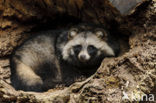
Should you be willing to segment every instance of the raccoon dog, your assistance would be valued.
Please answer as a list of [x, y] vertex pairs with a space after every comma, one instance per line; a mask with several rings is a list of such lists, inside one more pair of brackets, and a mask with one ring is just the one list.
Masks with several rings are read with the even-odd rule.
[[11, 82], [13, 86], [16, 90], [32, 91], [36, 91], [38, 92], [47, 90], [54, 87], [59, 84], [63, 84], [68, 86], [74, 82], [76, 77], [77, 78], [82, 76], [87, 77], [94, 73], [100, 64], [102, 60], [106, 57], [115, 56], [119, 53], [119, 45], [117, 41], [108, 33], [108, 31], [101, 26], [97, 25], [86, 24], [82, 24], [68, 30], [68, 29], [64, 30], [60, 30], [56, 31], [57, 30], [41, 32], [37, 35], [31, 38], [26, 41], [20, 46], [15, 49], [10, 60], [11, 66]]

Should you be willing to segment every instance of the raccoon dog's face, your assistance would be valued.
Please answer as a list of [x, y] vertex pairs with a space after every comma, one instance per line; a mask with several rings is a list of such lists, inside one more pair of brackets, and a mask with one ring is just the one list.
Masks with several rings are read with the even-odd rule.
[[86, 30], [80, 31], [76, 28], [72, 28], [68, 33], [68, 42], [65, 43], [62, 47], [62, 54], [63, 60], [68, 61], [68, 62], [74, 64], [72, 65], [84, 66], [95, 65], [99, 63], [101, 63], [102, 59], [107, 56], [113, 56], [116, 54], [112, 51], [114, 50], [107, 44], [107, 36], [108, 34], [102, 29], [98, 29], [100, 28], [90, 31], [92, 30]]

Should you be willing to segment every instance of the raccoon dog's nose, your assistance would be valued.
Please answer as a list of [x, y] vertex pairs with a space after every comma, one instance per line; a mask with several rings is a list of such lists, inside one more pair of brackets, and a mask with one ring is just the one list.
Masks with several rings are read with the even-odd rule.
[[84, 62], [88, 60], [86, 56], [87, 55], [80, 55], [79, 60], [80, 58], [80, 61]]

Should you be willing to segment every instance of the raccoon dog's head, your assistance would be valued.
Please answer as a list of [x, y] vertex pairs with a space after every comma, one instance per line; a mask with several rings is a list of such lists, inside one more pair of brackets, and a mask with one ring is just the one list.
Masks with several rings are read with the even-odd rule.
[[115, 56], [115, 53], [111, 46], [109, 46], [108, 41], [108, 36], [109, 34], [102, 28], [87, 29], [86, 27], [84, 27], [79, 28], [72, 28], [68, 33], [67, 42], [63, 43], [62, 42], [61, 49], [62, 49], [61, 52], [63, 60], [64, 60], [74, 65], [81, 66], [89, 66], [96, 65], [100, 63], [104, 57], [111, 56]]

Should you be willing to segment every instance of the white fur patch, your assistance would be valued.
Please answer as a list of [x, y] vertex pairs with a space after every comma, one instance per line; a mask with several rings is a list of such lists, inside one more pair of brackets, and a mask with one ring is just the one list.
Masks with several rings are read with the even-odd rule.
[[79, 60], [81, 55], [85, 55], [86, 56], [86, 60], [89, 60], [90, 59], [90, 55], [88, 54], [87, 50], [84, 50], [80, 52], [78, 56]]
[[[112, 48], [104, 41], [98, 38], [95, 34], [91, 34], [91, 32], [88, 32], [88, 34], [84, 34], [88, 37], [84, 38], [83, 33], [81, 34], [79, 34], [76, 36], [66, 44], [65, 45], [62, 50], [63, 59], [66, 60], [69, 58], [69, 55], [74, 55], [73, 46], [78, 45], [82, 45], [83, 48], [84, 44], [86, 46], [91, 45], [95, 46], [98, 50], [98, 54], [96, 55], [101, 55], [99, 54], [104, 53], [106, 57], [107, 56], [115, 56], [115, 54]], [[89, 54], [87, 53], [84, 54], [88, 54], [88, 58], [90, 58]]]
[[97, 49], [101, 51], [102, 52], [98, 52], [99, 54], [103, 52], [105, 52], [103, 53], [107, 56], [115, 56], [115, 54], [112, 48], [104, 41], [103, 41], [95, 36], [96, 35], [90, 35], [87, 39], [87, 41], [86, 39], [87, 44], [94, 45]]
[[85, 39], [79, 35], [78, 35], [71, 40], [64, 46], [62, 51], [64, 51], [62, 53], [64, 61], [65, 60], [67, 60], [69, 56], [70, 55], [74, 55], [74, 52], [72, 48], [74, 45], [80, 45], [84, 44]]

